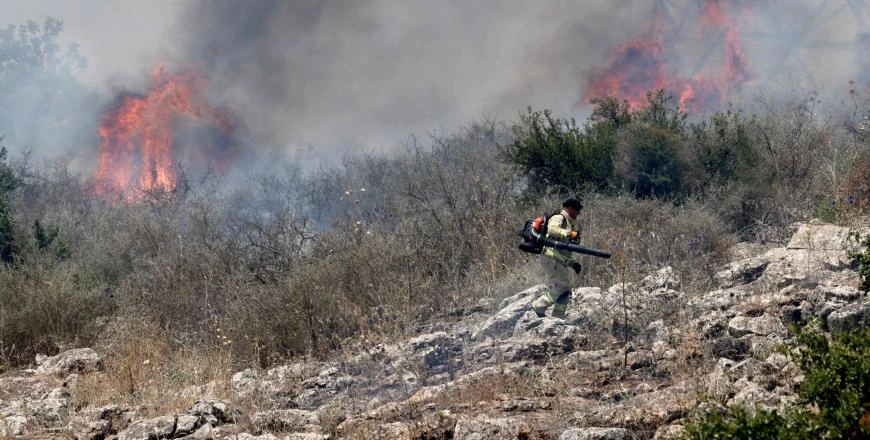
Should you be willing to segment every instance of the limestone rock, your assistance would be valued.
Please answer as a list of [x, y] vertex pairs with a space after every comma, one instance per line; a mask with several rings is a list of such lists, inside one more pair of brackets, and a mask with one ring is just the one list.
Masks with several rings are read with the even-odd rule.
[[229, 404], [220, 400], [207, 399], [198, 401], [188, 410], [187, 414], [193, 416], [203, 418], [204, 421], [214, 426], [225, 424], [233, 424], [240, 420], [242, 416], [241, 412], [233, 407]]
[[0, 436], [4, 437], [13, 437], [24, 436], [27, 432], [27, 418], [21, 415], [13, 415], [6, 417], [0, 417]]
[[70, 394], [68, 390], [64, 387], [59, 387], [52, 390], [45, 398], [30, 402], [28, 406], [29, 413], [33, 418], [41, 423], [50, 425], [65, 422], [69, 414]]
[[848, 304], [829, 314], [826, 320], [828, 328], [832, 334], [836, 334], [845, 332], [855, 328], [870, 326], [870, 299], [864, 301]]
[[172, 436], [175, 430], [176, 422], [175, 416], [162, 416], [151, 419], [138, 421], [134, 423], [126, 429], [118, 433], [117, 440], [154, 440], [168, 438]]
[[462, 417], [456, 422], [454, 438], [469, 440], [513, 440], [519, 438], [529, 438], [532, 432], [531, 428], [524, 422], [513, 418], [491, 418], [484, 415], [479, 415], [473, 418]]
[[790, 241], [786, 247], [789, 250], [814, 250], [819, 251], [824, 250], [841, 251], [846, 248], [846, 243], [849, 232], [849, 228], [826, 224], [819, 225], [805, 224], [801, 224], [793, 235]]
[[87, 373], [102, 370], [102, 359], [93, 349], [87, 348], [79, 348], [65, 351], [54, 356], [50, 356], [36, 355], [37, 373], [65, 377], [72, 373]]
[[543, 291], [545, 285], [538, 285], [516, 295], [516, 300], [507, 304], [494, 315], [486, 320], [473, 335], [473, 340], [479, 340], [486, 337], [499, 338], [505, 338], [511, 335], [516, 324], [525, 313], [530, 310], [530, 305]]
[[778, 318], [766, 314], [758, 317], [744, 316], [738, 316], [729, 321], [728, 326], [728, 331], [731, 336], [737, 338], [750, 334], [765, 336], [773, 334], [782, 337], [787, 336], [787, 330]]
[[620, 428], [588, 427], [586, 428], [575, 428], [564, 431], [560, 436], [558, 440], [621, 440], [631, 438], [628, 430]]

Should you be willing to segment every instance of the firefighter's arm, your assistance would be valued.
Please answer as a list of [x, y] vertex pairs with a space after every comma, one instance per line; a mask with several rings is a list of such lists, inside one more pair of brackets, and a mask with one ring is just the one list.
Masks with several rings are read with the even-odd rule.
[[559, 214], [553, 216], [548, 220], [547, 229], [547, 233], [550, 238], [557, 239], [561, 241], [565, 241], [576, 238], [577, 232], [570, 229], [560, 227], [564, 221], [563, 215]]

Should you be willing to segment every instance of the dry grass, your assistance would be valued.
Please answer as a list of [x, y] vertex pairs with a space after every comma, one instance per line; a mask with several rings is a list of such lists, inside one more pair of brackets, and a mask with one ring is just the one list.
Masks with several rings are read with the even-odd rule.
[[145, 417], [185, 412], [198, 398], [230, 398], [229, 378], [233, 371], [230, 357], [225, 350], [212, 346], [199, 346], [175, 347], [164, 332], [152, 324], [140, 321], [124, 323], [116, 327], [107, 348], [103, 371], [81, 376], [72, 394], [74, 408], [114, 404], [134, 409]]

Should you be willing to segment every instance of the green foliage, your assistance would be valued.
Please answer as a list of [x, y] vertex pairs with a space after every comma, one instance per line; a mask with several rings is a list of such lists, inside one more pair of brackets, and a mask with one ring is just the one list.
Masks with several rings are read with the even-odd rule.
[[870, 328], [865, 327], [837, 335], [831, 340], [823, 333], [815, 329], [798, 331], [797, 340], [801, 346], [797, 359], [798, 363], [805, 375], [805, 381], [798, 387], [797, 392], [804, 402], [814, 404], [818, 409], [818, 414], [814, 414], [813, 421], [821, 431], [829, 434], [828, 438], [852, 438], [860, 432], [864, 435], [870, 435], [870, 426], [859, 427], [858, 421], [866, 411], [870, 411]]
[[690, 158], [690, 178], [696, 190], [701, 190], [714, 184], [732, 181], [748, 181], [754, 179], [753, 170], [759, 157], [753, 149], [750, 127], [751, 120], [730, 109], [725, 112], [717, 112], [707, 120], [690, 124], [688, 128], [687, 141]]
[[9, 195], [17, 186], [19, 181], [7, 163], [7, 151], [5, 147], [0, 147], [0, 260], [4, 263], [11, 263], [14, 258], [14, 228], [12, 216], [9, 205]]
[[870, 328], [862, 328], [830, 338], [817, 328], [797, 329], [796, 339], [798, 347], [794, 355], [805, 376], [804, 380], [796, 389], [801, 405], [790, 408], [782, 415], [770, 410], [758, 409], [751, 411], [739, 406], [704, 413], [695, 421], [686, 426], [687, 437], [691, 439], [794, 439], [817, 438], [866, 438], [870, 433], [870, 426], [861, 424], [862, 417], [870, 411]]
[[656, 197], [666, 199], [677, 195], [683, 190], [682, 181], [685, 163], [681, 155], [681, 139], [679, 134], [651, 125], [634, 125], [624, 131], [620, 139], [616, 173], [622, 187], [638, 198]]
[[858, 270], [861, 281], [859, 288], [866, 293], [870, 292], [870, 234], [862, 236], [860, 233], [855, 231], [850, 233], [849, 237], [864, 249], [849, 252], [849, 258], [853, 259], [858, 265]]
[[40, 251], [52, 251], [56, 259], [63, 259], [68, 257], [70, 253], [69, 249], [65, 243], [57, 239], [59, 232], [59, 227], [51, 225], [45, 225], [38, 220], [35, 220], [33, 226], [33, 237], [36, 248]]
[[835, 203], [833, 203], [829, 200], [824, 200], [818, 203], [813, 216], [826, 223], [833, 224], [839, 224], [840, 213]]
[[638, 198], [658, 197], [668, 199], [680, 194], [683, 189], [683, 175], [686, 167], [683, 155], [683, 136], [686, 114], [681, 112], [669, 102], [671, 98], [661, 91], [648, 94], [648, 106], [635, 114], [632, 124], [620, 132], [618, 145], [616, 167], [616, 176], [621, 186]]
[[583, 129], [577, 125], [575, 120], [554, 118], [549, 110], [534, 111], [529, 107], [526, 115], [521, 115], [521, 124], [513, 125], [515, 140], [506, 150], [507, 157], [528, 176], [531, 190], [535, 193], [543, 193], [549, 190], [568, 192], [587, 186], [599, 189], [606, 187], [613, 169], [612, 156], [615, 147], [617, 127], [630, 119], [627, 107], [618, 105], [612, 100], [601, 100], [589, 123]]
[[686, 426], [685, 435], [691, 439], [748, 440], [765, 440], [769, 439], [786, 440], [799, 440], [806, 439], [807, 431], [805, 427], [788, 420], [775, 411], [769, 411], [762, 409], [750, 411], [742, 407], [735, 407], [728, 410], [716, 409], [704, 414], [700, 422], [690, 424]]

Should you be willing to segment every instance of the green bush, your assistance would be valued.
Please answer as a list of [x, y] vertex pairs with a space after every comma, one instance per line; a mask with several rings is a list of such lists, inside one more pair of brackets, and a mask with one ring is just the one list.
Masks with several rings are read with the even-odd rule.
[[711, 185], [720, 184], [732, 181], [753, 181], [757, 176], [753, 173], [759, 156], [753, 148], [753, 141], [750, 130], [753, 119], [743, 116], [740, 112], [730, 110], [716, 113], [707, 120], [689, 124], [687, 132], [687, 144], [690, 157], [688, 177], [695, 191], [702, 191]]
[[7, 151], [5, 147], [0, 147], [0, 260], [4, 263], [11, 263], [14, 258], [14, 227], [9, 205], [9, 195], [18, 185], [18, 180], [10, 168], [7, 163]]
[[637, 198], [656, 198], [669, 199], [682, 193], [685, 163], [681, 155], [681, 138], [679, 134], [655, 126], [642, 124], [634, 124], [622, 132], [620, 138], [616, 171], [620, 185]]
[[608, 185], [613, 169], [612, 155], [615, 149], [617, 125], [630, 120], [627, 107], [621, 107], [612, 100], [598, 101], [598, 107], [587, 125], [581, 129], [574, 119], [555, 119], [549, 110], [533, 111], [530, 106], [525, 115], [521, 115], [521, 123], [513, 126], [515, 140], [505, 151], [507, 156], [529, 179], [529, 187], [533, 193], [539, 194], [552, 190], [559, 192], [568, 192], [587, 186], [597, 189], [603, 189]]
[[680, 111], [670, 102], [672, 98], [661, 91], [647, 95], [648, 103], [646, 107], [634, 113], [630, 124], [621, 130], [618, 136], [615, 171], [619, 185], [635, 197], [642, 198], [655, 197], [665, 199], [671, 199], [683, 193], [683, 177], [686, 167], [684, 148], [684, 137], [686, 114]]
[[854, 250], [849, 252], [849, 257], [855, 261], [858, 265], [858, 270], [861, 281], [859, 288], [865, 293], [870, 292], [870, 234], [862, 236], [859, 232], [852, 232], [849, 237], [860, 245], [864, 250]]
[[830, 338], [817, 328], [797, 329], [797, 350], [792, 352], [806, 379], [796, 389], [801, 405], [789, 408], [781, 414], [775, 411], [758, 408], [752, 411], [740, 406], [705, 412], [695, 421], [686, 426], [686, 434], [688, 439], [796, 439], [819, 438], [869, 438], [870, 426], [862, 422], [864, 416], [870, 412], [870, 328], [862, 328]]

